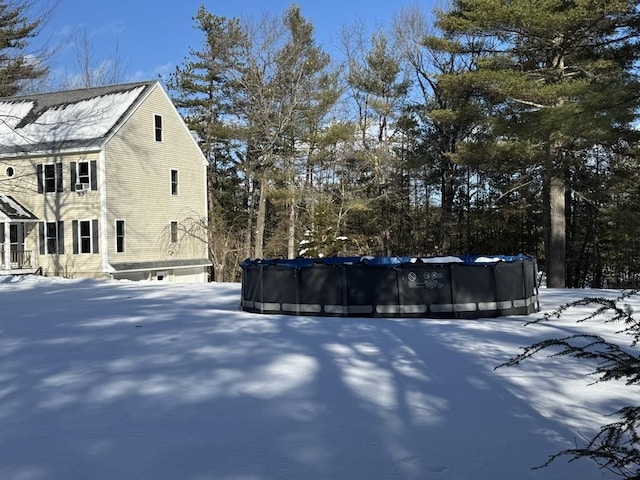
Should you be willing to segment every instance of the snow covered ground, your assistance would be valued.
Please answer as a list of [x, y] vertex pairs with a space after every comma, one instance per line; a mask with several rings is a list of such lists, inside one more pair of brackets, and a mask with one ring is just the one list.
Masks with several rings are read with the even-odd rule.
[[[540, 470], [531, 469], [609, 420], [605, 415], [624, 405], [637, 403], [638, 391], [615, 383], [590, 385], [589, 367], [567, 359], [537, 358], [518, 367], [493, 369], [533, 341], [587, 330], [615, 339], [616, 327], [596, 321], [581, 325], [575, 323], [585, 311], [577, 311], [545, 325], [523, 325], [536, 316], [470, 320], [323, 318], [248, 314], [239, 310], [239, 284], [184, 285], [23, 277], [0, 279], [0, 480], [130, 480], [403, 479], [482, 480], [614, 478], [587, 459], [569, 463], [565, 457]], [[546, 310], [596, 292], [542, 289], [541, 305]], [[631, 303], [640, 309], [640, 298]]]

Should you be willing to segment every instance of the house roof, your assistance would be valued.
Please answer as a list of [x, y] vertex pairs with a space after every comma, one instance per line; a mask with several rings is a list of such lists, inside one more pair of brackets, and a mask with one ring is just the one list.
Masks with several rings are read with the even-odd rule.
[[39, 219], [30, 211], [11, 196], [7, 195], [0, 195], [0, 220], [17, 221], [35, 221]]
[[80, 149], [100, 148], [104, 141], [114, 130], [143, 95], [155, 85], [157, 81], [141, 82], [15, 97], [0, 98], [0, 156]]

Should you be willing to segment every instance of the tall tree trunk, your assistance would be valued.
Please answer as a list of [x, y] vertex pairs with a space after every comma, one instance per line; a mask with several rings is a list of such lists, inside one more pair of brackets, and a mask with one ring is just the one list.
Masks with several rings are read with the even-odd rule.
[[440, 222], [441, 233], [437, 247], [439, 252], [444, 255], [451, 253], [451, 240], [453, 228], [453, 199], [454, 195], [453, 176], [453, 166], [450, 161], [445, 158], [443, 161], [446, 162], [442, 172], [441, 199]]
[[[294, 258], [297, 256], [296, 251], [296, 243], [295, 239], [297, 214], [297, 189], [295, 175], [295, 161], [292, 161], [289, 173], [290, 182], [289, 185], [290, 200], [289, 211], [289, 221], [287, 239], [287, 254], [288, 258]], [[310, 180], [310, 170], [307, 163], [305, 187]]]
[[599, 246], [599, 242], [598, 233], [594, 234], [594, 252], [593, 250], [594, 260], [593, 270], [594, 272], [593, 277], [593, 281], [591, 286], [594, 288], [604, 288], [604, 280], [603, 263], [601, 257]]
[[253, 219], [255, 207], [255, 195], [253, 181], [253, 177], [248, 173], [246, 183], [247, 220], [243, 250], [243, 255], [245, 259], [251, 257], [252, 236], [253, 230]]
[[258, 203], [258, 208], [256, 222], [255, 241], [254, 258], [259, 259], [263, 258], [264, 235], [266, 222], [266, 216], [267, 186], [268, 186], [266, 173], [263, 172], [260, 179], [260, 193]]
[[216, 214], [214, 192], [214, 175], [212, 170], [209, 166], [207, 169], [207, 197], [208, 209], [207, 228], [209, 259], [211, 261], [212, 265], [210, 272], [210, 281], [217, 281], [221, 274], [218, 270], [219, 263], [215, 253], [215, 236], [216, 232], [215, 215]]
[[297, 216], [296, 213], [296, 204], [295, 199], [292, 199], [289, 212], [288, 242], [288, 258], [296, 258], [296, 245], [295, 241], [296, 221]]
[[552, 172], [550, 177], [549, 188], [549, 239], [547, 259], [547, 286], [551, 288], [565, 288], [566, 284], [566, 245], [565, 184], [561, 173], [557, 172]]
[[391, 242], [391, 227], [392, 221], [390, 213], [390, 204], [389, 193], [385, 190], [383, 193], [383, 247], [384, 255], [388, 257], [392, 255]]

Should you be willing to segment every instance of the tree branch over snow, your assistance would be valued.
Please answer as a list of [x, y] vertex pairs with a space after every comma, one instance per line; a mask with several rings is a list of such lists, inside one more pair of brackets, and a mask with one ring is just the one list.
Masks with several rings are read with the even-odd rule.
[[[620, 303], [638, 294], [638, 290], [624, 292], [615, 299], [600, 297], [587, 297], [567, 304], [527, 324], [532, 325], [559, 318], [569, 310], [577, 307], [594, 306], [593, 311], [577, 322], [581, 323], [605, 316], [604, 323], [622, 323], [622, 328], [615, 333], [630, 335], [631, 341], [628, 350], [597, 335], [589, 334], [577, 334], [555, 339], [548, 339], [523, 348], [522, 352], [495, 368], [516, 366], [542, 352], [550, 349], [554, 350], [548, 357], [570, 357], [595, 363], [596, 367], [592, 374], [598, 377], [595, 383], [617, 380], [623, 381], [629, 387], [636, 388], [640, 383], [640, 355], [634, 350], [640, 338], [640, 323], [633, 315], [633, 310], [628, 303]], [[576, 443], [576, 447], [567, 449], [550, 456], [548, 460], [538, 468], [545, 467], [561, 456], [570, 456], [570, 462], [582, 458], [589, 458], [596, 462], [600, 467], [626, 479], [640, 480], [640, 406], [634, 405], [624, 407], [612, 413], [618, 420], [600, 427], [599, 431], [590, 439], [585, 439], [583, 445]]]

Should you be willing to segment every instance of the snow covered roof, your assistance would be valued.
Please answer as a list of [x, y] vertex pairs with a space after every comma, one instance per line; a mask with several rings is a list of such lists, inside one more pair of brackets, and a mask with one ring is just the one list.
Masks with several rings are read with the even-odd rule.
[[0, 98], [0, 156], [81, 149], [99, 148], [107, 137], [111, 134], [145, 92], [152, 88], [158, 82], [150, 81], [101, 87], [89, 88], [17, 97]]
[[38, 218], [30, 211], [11, 196], [7, 195], [0, 195], [0, 220], [19, 221], [37, 220]]

